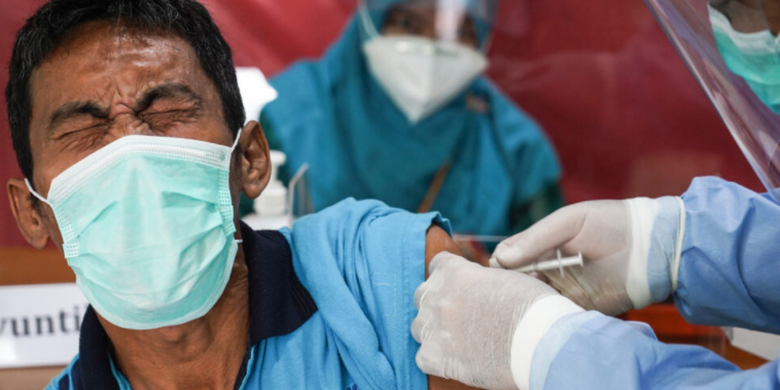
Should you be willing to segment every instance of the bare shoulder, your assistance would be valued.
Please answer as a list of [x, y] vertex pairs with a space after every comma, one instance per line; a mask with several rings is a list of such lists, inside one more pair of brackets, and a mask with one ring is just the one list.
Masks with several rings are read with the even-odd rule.
[[[434, 224], [428, 230], [426, 236], [426, 247], [425, 251], [426, 265], [426, 279], [428, 275], [427, 268], [432, 259], [438, 254], [442, 252], [449, 252], [460, 256], [464, 256], [459, 246], [445, 230]], [[478, 260], [468, 259], [474, 261], [485, 267], [489, 266], [487, 256], [483, 259]]]
[[448, 252], [460, 255], [461, 252], [457, 245], [447, 232], [437, 225], [433, 224], [428, 228], [426, 235], [426, 245], [425, 250], [426, 266], [439, 252]]

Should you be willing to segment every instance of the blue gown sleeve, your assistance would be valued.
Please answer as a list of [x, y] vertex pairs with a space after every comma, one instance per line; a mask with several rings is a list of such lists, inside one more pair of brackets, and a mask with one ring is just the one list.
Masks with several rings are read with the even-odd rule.
[[678, 310], [688, 322], [696, 324], [733, 326], [780, 334], [780, 294], [778, 288], [780, 249], [779, 223], [780, 219], [780, 206], [767, 195], [761, 195], [740, 186], [715, 178], [701, 178], [695, 180], [683, 196], [686, 212], [686, 222], [675, 302]]
[[[710, 325], [729, 325], [776, 333], [780, 330], [780, 296], [777, 292], [777, 274], [776, 259], [780, 253], [780, 242], [777, 238], [777, 222], [780, 218], [780, 206], [769, 195], [762, 195], [716, 178], [695, 179], [683, 198], [686, 210], [685, 232], [675, 301], [678, 309], [689, 322]], [[754, 370], [743, 371], [706, 349], [694, 346], [670, 345], [658, 342], [648, 325], [624, 322], [593, 312], [568, 315], [554, 323], [536, 347], [532, 364], [530, 383], [532, 389], [605, 389], [609, 388], [632, 389], [780, 389], [780, 368], [776, 360]]]
[[690, 389], [758, 389], [767, 390], [780, 388], [780, 370], [776, 361], [768, 363], [758, 369], [743, 371], [705, 348], [685, 345], [670, 345], [659, 342], [646, 324], [625, 322], [593, 312], [583, 312], [565, 317], [557, 321], [540, 341], [533, 358], [530, 384], [531, 389], [555, 390], [560, 389]]
[[327, 326], [344, 365], [357, 382], [360, 389], [427, 389], [427, 376], [416, 366], [415, 355], [419, 346], [411, 335], [411, 323], [418, 313], [414, 305], [414, 291], [425, 279], [425, 256], [426, 234], [432, 224], [436, 224], [449, 232], [449, 224], [436, 213], [414, 214], [389, 207], [378, 201], [358, 201], [348, 199], [313, 215], [302, 218], [296, 222], [291, 232], [287, 232], [294, 253], [293, 262], [296, 273], [313, 298]]

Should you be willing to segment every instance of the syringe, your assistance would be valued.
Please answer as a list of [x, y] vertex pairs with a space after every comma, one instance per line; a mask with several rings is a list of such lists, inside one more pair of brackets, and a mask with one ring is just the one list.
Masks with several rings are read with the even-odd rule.
[[[559, 269], [563, 276], [563, 269], [572, 266], [583, 266], [583, 258], [581, 252], [576, 256], [563, 258], [560, 251], [557, 251], [557, 259], [534, 263], [527, 266], [516, 269], [515, 270], [522, 273], [541, 272], [549, 271]], [[496, 258], [490, 258], [490, 266], [494, 268], [502, 268]]]

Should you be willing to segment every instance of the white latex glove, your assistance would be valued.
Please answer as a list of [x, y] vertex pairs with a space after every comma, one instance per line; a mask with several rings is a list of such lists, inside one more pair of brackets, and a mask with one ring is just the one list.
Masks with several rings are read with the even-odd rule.
[[540, 277], [584, 309], [597, 310], [609, 315], [616, 315], [632, 309], [645, 307], [651, 303], [664, 300], [675, 290], [684, 225], [684, 207], [680, 198], [667, 197], [656, 199], [638, 198], [625, 201], [596, 201], [577, 204], [562, 208], [523, 232], [500, 243], [493, 255], [502, 268], [514, 269], [537, 262], [553, 259], [557, 248], [567, 255], [582, 253], [585, 263], [583, 267], [577, 266], [566, 268], [562, 277], [559, 270], [543, 272]]
[[420, 311], [412, 324], [413, 337], [422, 344], [416, 359], [421, 370], [428, 374], [458, 381], [476, 387], [488, 389], [518, 389], [513, 376], [511, 357], [512, 341], [516, 328], [530, 307], [541, 298], [560, 295], [541, 281], [519, 273], [496, 269], [486, 268], [449, 253], [441, 253], [429, 264], [430, 278], [415, 292], [415, 304]]

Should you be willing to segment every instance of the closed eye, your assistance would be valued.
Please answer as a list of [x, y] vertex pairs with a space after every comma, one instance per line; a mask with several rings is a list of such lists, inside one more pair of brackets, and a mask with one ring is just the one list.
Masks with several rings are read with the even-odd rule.
[[163, 131], [178, 123], [186, 123], [197, 119], [200, 114], [202, 106], [202, 101], [198, 95], [191, 89], [185, 85], [173, 83], [159, 86], [145, 93], [144, 97], [140, 101], [137, 110], [139, 118], [150, 126], [153, 131]]
[[63, 150], [84, 151], [91, 150], [101, 144], [107, 133], [109, 128], [108, 123], [102, 122], [89, 127], [66, 132], [59, 136], [57, 140]]
[[200, 113], [200, 105], [188, 108], [176, 109], [154, 112], [145, 112], [139, 115], [140, 119], [148, 125], [154, 131], [163, 131], [179, 123], [189, 123], [197, 119]]

